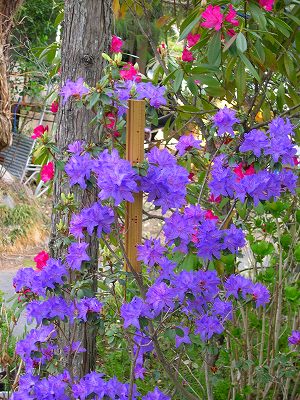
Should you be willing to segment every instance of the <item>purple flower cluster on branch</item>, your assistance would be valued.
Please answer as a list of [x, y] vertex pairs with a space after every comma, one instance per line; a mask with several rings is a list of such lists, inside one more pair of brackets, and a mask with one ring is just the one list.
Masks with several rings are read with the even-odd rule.
[[162, 212], [166, 213], [169, 208], [178, 208], [182, 206], [186, 203], [186, 186], [189, 182], [188, 177], [188, 173], [186, 169], [178, 165], [176, 159], [167, 149], [160, 150], [155, 147], [149, 152], [148, 157], [149, 166], [146, 177], [141, 177], [141, 190], [148, 193], [148, 201], [162, 208]]

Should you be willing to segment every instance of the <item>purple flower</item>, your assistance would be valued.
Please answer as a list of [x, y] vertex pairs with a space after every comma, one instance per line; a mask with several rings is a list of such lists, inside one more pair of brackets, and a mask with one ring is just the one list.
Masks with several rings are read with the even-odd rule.
[[191, 135], [184, 135], [180, 137], [178, 143], [176, 144], [176, 148], [178, 151], [179, 156], [182, 156], [187, 152], [193, 149], [194, 148], [199, 149], [201, 145], [201, 141], [194, 138], [193, 134], [189, 134]]
[[208, 185], [213, 195], [216, 197], [220, 195], [232, 197], [234, 192], [234, 187], [236, 178], [230, 168], [223, 165], [226, 161], [225, 157], [222, 155], [215, 158], [211, 172], [211, 180]]
[[167, 150], [160, 151], [154, 148], [149, 152], [148, 160], [150, 163], [146, 176], [141, 178], [141, 190], [149, 193], [148, 200], [158, 206], [162, 207], [162, 212], [166, 213], [167, 209], [180, 207], [186, 203], [186, 186], [189, 182], [187, 169], [177, 165], [175, 157], [170, 154]]
[[287, 164], [294, 165], [293, 158], [297, 153], [297, 151], [290, 139], [289, 137], [285, 136], [277, 135], [279, 136], [274, 136], [270, 138], [269, 146], [265, 149], [265, 154], [267, 155], [271, 155], [272, 158], [274, 162], [278, 162], [280, 158], [282, 163]]
[[68, 98], [72, 96], [77, 96], [82, 97], [83, 95], [88, 93], [89, 91], [84, 85], [84, 80], [83, 78], [79, 78], [74, 82], [68, 79], [63, 87], [60, 92], [60, 94], [63, 98], [63, 104], [67, 103]]
[[68, 252], [66, 256], [66, 260], [71, 270], [80, 270], [82, 262], [85, 261], [89, 261], [90, 257], [87, 255], [86, 250], [88, 247], [88, 243], [82, 242], [80, 243], [72, 243], [68, 248]]
[[40, 271], [33, 270], [32, 268], [25, 268], [18, 271], [14, 279], [14, 283], [15, 289], [18, 292], [22, 291], [22, 289], [30, 289], [34, 293], [40, 296], [45, 297], [47, 289], [54, 289], [56, 285], [63, 285], [67, 272], [66, 266], [59, 260], [53, 259], [49, 259], [45, 267]]
[[162, 106], [167, 104], [166, 98], [164, 96], [166, 91], [166, 87], [162, 86], [161, 87], [157, 86], [155, 86], [150, 82], [145, 83], [141, 82], [142, 83], [137, 83], [136, 86], [137, 98], [140, 99], [148, 98], [151, 106], [158, 108]]
[[79, 214], [72, 214], [72, 216], [70, 222], [69, 232], [77, 239], [81, 239], [84, 238], [83, 229], [87, 228], [86, 227], [85, 220], [83, 213], [82, 212]]
[[80, 140], [78, 140], [74, 142], [70, 144], [69, 144], [68, 148], [68, 152], [78, 155], [84, 150], [85, 142]]
[[98, 178], [97, 183], [100, 189], [99, 198], [102, 200], [110, 198], [114, 198], [115, 205], [119, 205], [124, 200], [131, 202], [135, 201], [132, 192], [138, 192], [137, 182], [135, 181], [137, 177], [136, 173], [127, 160], [121, 159], [116, 148], [110, 153], [106, 150], [100, 154], [95, 165], [94, 170]]
[[278, 118], [273, 119], [269, 126], [270, 137], [283, 136], [294, 136], [294, 130], [293, 132], [294, 127], [288, 118], [285, 119], [281, 117], [276, 117]]
[[229, 301], [223, 301], [217, 297], [214, 301], [212, 309], [211, 308], [212, 315], [219, 317], [224, 323], [226, 320], [230, 320], [232, 319], [233, 307], [232, 303]]
[[[24, 339], [19, 341], [16, 346], [16, 352], [25, 363], [26, 369], [27, 372], [33, 370], [35, 362], [39, 362], [44, 363], [53, 357], [53, 352], [56, 347], [51, 345], [50, 341], [56, 337], [57, 333], [54, 325], [50, 325], [46, 326], [43, 326], [37, 329], [32, 329], [27, 335]], [[33, 354], [38, 352], [42, 355]]]
[[245, 236], [242, 229], [238, 229], [234, 224], [231, 224], [230, 228], [224, 231], [224, 248], [226, 248], [232, 253], [238, 253], [239, 248], [244, 247], [246, 243], [245, 240]]
[[121, 315], [124, 320], [124, 328], [127, 328], [132, 325], [138, 329], [140, 329], [139, 317], [146, 316], [147, 312], [146, 311], [146, 306], [142, 299], [138, 297], [134, 297], [131, 301], [130, 303], [126, 303], [122, 304], [121, 309]]
[[137, 246], [138, 256], [138, 260], [143, 262], [150, 267], [152, 267], [156, 264], [159, 264], [161, 259], [163, 255], [166, 250], [161, 244], [160, 239], [146, 239], [143, 245], [139, 245]]
[[26, 308], [27, 312], [27, 319], [29, 323], [34, 319], [36, 319], [38, 325], [45, 319], [54, 319], [58, 318], [61, 320], [65, 320], [65, 318], [69, 318], [71, 323], [73, 322], [74, 316], [74, 305], [72, 302], [68, 303], [64, 298], [57, 296], [53, 296], [44, 301], [40, 301], [34, 300], [29, 303]]
[[220, 258], [220, 253], [224, 246], [222, 242], [223, 236], [223, 232], [219, 230], [216, 225], [215, 220], [205, 220], [202, 224], [198, 230], [195, 235], [196, 241], [195, 246], [198, 251], [197, 253], [199, 257], [203, 258], [205, 260], [212, 260], [214, 257], [218, 259]]
[[146, 302], [153, 311], [156, 316], [162, 311], [166, 311], [169, 309], [173, 310], [175, 306], [174, 303], [174, 290], [166, 285], [164, 282], [160, 282], [153, 285], [149, 288], [146, 294]]
[[134, 368], [134, 375], [135, 379], [142, 379], [143, 381], [144, 377], [144, 373], [146, 372], [146, 369], [144, 368], [142, 364], [139, 364], [137, 362]]
[[280, 172], [279, 174], [281, 183], [282, 186], [287, 188], [290, 192], [294, 194], [297, 186], [298, 176], [291, 171], [291, 170], [283, 168]]
[[177, 165], [177, 163], [176, 159], [166, 148], [162, 149], [160, 149], [157, 147], [153, 147], [148, 154], [147, 157], [149, 163], [154, 164], [160, 167], [171, 167]]
[[218, 128], [218, 136], [220, 136], [226, 133], [230, 134], [230, 136], [234, 137], [233, 124], [241, 122], [236, 117], [236, 111], [225, 107], [224, 108], [219, 110], [215, 115], [213, 119], [214, 121], [214, 127]]
[[175, 328], [179, 329], [181, 331], [181, 335], [176, 334], [175, 339], [175, 345], [177, 349], [182, 343], [189, 344], [191, 343], [191, 341], [188, 335], [189, 335], [189, 328], [187, 327], [180, 326]]
[[65, 171], [70, 179], [70, 185], [72, 186], [78, 183], [82, 189], [86, 189], [87, 185], [86, 182], [90, 177], [91, 172], [93, 164], [93, 162], [89, 154], [85, 153], [86, 154], [80, 155], [75, 154], [71, 157], [67, 163], [65, 167]]
[[224, 331], [224, 327], [216, 316], [203, 315], [200, 319], [196, 320], [196, 326], [195, 333], [199, 333], [202, 340], [204, 341], [208, 340], [215, 334], [220, 334]]
[[99, 314], [103, 306], [101, 302], [100, 302], [95, 298], [83, 298], [76, 303], [77, 315], [77, 317], [85, 322], [87, 321], [87, 317], [88, 313], [95, 313]]
[[92, 235], [94, 229], [97, 227], [97, 235], [100, 239], [103, 233], [106, 234], [110, 233], [112, 223], [114, 222], [114, 216], [113, 211], [110, 207], [101, 205], [100, 203], [96, 202], [89, 208], [83, 209], [81, 213], [85, 222], [85, 226], [89, 235]]
[[171, 398], [163, 393], [156, 387], [154, 391], [153, 392], [149, 392], [147, 395], [142, 398], [142, 400], [171, 400]]
[[292, 330], [291, 336], [289, 336], [288, 340], [289, 346], [296, 345], [300, 345], [300, 331], [298, 331], [294, 330], [293, 332]]
[[75, 341], [76, 342], [72, 342], [71, 345], [67, 346], [66, 345], [63, 349], [66, 354], [73, 353], [81, 353], [86, 352], [86, 349], [82, 347], [81, 346], [81, 342]]
[[263, 285], [260, 283], [256, 283], [255, 285], [254, 283], [251, 289], [251, 292], [253, 299], [254, 300], [256, 304], [256, 308], [260, 307], [258, 306], [263, 306], [263, 307], [268, 303], [270, 302], [270, 293], [268, 289]]
[[253, 283], [251, 280], [244, 277], [240, 275], [232, 275], [230, 276], [229, 276], [224, 285], [224, 287], [226, 291], [226, 297], [232, 296], [238, 299], [240, 295], [245, 299], [247, 294], [251, 294], [252, 293]]
[[267, 147], [269, 142], [267, 137], [265, 133], [263, 131], [256, 129], [254, 129], [249, 132], [245, 134], [243, 143], [241, 145], [239, 149], [242, 152], [252, 151], [256, 157], [260, 157], [262, 150], [263, 150]]

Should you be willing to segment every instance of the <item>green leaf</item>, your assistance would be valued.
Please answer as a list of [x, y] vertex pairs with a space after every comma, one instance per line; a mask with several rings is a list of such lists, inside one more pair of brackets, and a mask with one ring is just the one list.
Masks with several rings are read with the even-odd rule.
[[285, 103], [285, 88], [283, 83], [281, 83], [278, 88], [276, 101], [277, 105], [279, 111], [282, 111]]
[[249, 4], [250, 11], [254, 20], [259, 26], [261, 30], [266, 30], [267, 21], [264, 14], [264, 11], [262, 11], [261, 7], [259, 7], [255, 4], [251, 2]]
[[239, 32], [236, 39], [236, 45], [238, 50], [242, 53], [244, 53], [247, 49], [247, 41], [245, 37], [242, 32]]
[[251, 244], [251, 248], [254, 254], [258, 255], [259, 256], [264, 257], [273, 253], [274, 251], [274, 247], [272, 243], [264, 241], [265, 240], [259, 240], [261, 241], [257, 241]]
[[290, 37], [290, 34], [293, 29], [286, 23], [280, 19], [278, 18], [273, 17], [272, 20], [275, 26], [282, 34], [288, 38]]
[[216, 32], [213, 36], [211, 40], [209, 42], [207, 50], [208, 63], [214, 65], [219, 66], [221, 63], [221, 34], [220, 32]]
[[238, 104], [242, 104], [243, 103], [246, 91], [246, 72], [245, 68], [244, 63], [240, 60], [236, 69], [236, 75], [235, 80], [237, 91], [237, 100]]
[[178, 69], [175, 74], [175, 79], [173, 83], [173, 88], [175, 93], [177, 93], [181, 86], [184, 75], [184, 74], [183, 70], [179, 69]]
[[190, 73], [194, 75], [199, 74], [210, 72], [218, 72], [219, 70], [218, 66], [207, 64], [204, 63], [204, 64], [197, 65], [197, 66], [191, 69]]
[[[198, 15], [196, 18], [195, 14], [198, 13], [198, 10], [194, 10], [197, 12], [189, 16], [188, 16], [186, 20], [184, 20], [181, 26], [181, 31], [178, 41], [180, 41], [184, 39], [187, 36], [200, 20], [201, 19], [201, 15]], [[189, 21], [188, 25], [185, 24]], [[184, 27], [185, 25], [185, 28], [183, 28]], [[182, 27], [183, 29], [182, 31]]]
[[239, 52], [238, 54], [240, 58], [248, 69], [252, 76], [259, 82], [261, 81], [260, 77], [259, 77], [258, 73], [250, 61], [243, 53]]

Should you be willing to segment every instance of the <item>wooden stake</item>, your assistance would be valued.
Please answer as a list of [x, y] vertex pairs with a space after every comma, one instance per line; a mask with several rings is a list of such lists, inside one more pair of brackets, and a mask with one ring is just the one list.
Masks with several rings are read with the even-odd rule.
[[[145, 127], [145, 104], [144, 100], [129, 100], [128, 105], [126, 137], [126, 158], [133, 166], [144, 161], [144, 149]], [[125, 248], [128, 259], [136, 272], [141, 273], [141, 264], [137, 260], [137, 250], [136, 246], [142, 242], [142, 215], [143, 197], [142, 192], [134, 194], [134, 203], [127, 203], [126, 206], [125, 231]], [[126, 271], [130, 271], [129, 265], [125, 265]]]

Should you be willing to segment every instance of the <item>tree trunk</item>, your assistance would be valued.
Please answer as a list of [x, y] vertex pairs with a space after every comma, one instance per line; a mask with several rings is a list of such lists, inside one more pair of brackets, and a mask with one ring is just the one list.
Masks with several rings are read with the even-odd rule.
[[[88, 85], [94, 86], [101, 77], [105, 61], [101, 56], [102, 52], [108, 52], [111, 38], [112, 12], [112, 0], [65, 0], [65, 15], [63, 24], [62, 51], [61, 55], [62, 61], [62, 85], [68, 79], [75, 80], [82, 76]], [[62, 156], [68, 145], [76, 140], [83, 140], [87, 143], [99, 143], [99, 128], [88, 125], [95, 114], [84, 108], [79, 109], [75, 104], [74, 100], [69, 99], [64, 107], [61, 103], [58, 118], [58, 125], [56, 135], [56, 143], [59, 150], [58, 157]], [[95, 368], [96, 352], [96, 329], [86, 323], [85, 329], [79, 328], [74, 339], [81, 341], [87, 352], [83, 354], [81, 362], [77, 362], [77, 367], [71, 368], [76, 376], [82, 376]], [[61, 171], [58, 171], [54, 183], [54, 207], [60, 202], [62, 193], [66, 194], [72, 192], [76, 201], [81, 208], [86, 207], [97, 200], [97, 191], [83, 191], [79, 188], [70, 188]], [[51, 255], [57, 258], [64, 257], [65, 250], [56, 227], [61, 219], [68, 224], [68, 217], [53, 208], [51, 236], [49, 244]], [[90, 271], [93, 275], [93, 291], [96, 292], [97, 288], [96, 272], [98, 267], [98, 254], [99, 242], [95, 234], [85, 239], [89, 244], [89, 253], [91, 260]], [[64, 328], [66, 338], [71, 336], [71, 327], [65, 324]], [[66, 368], [70, 368], [68, 360], [64, 360]]]
[[9, 76], [8, 72], [9, 58], [9, 38], [13, 23], [13, 17], [21, 4], [22, 4], [23, 0], [0, 0], [0, 151], [11, 144], [12, 140], [11, 110], [10, 96], [9, 91]]

